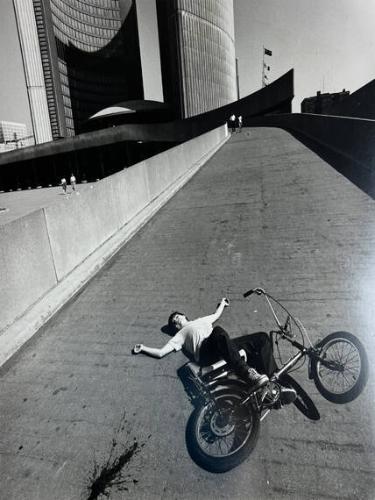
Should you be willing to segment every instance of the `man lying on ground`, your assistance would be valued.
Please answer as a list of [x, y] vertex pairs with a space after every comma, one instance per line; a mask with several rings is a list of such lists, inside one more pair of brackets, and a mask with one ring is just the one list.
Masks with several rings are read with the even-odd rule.
[[[235, 373], [255, 390], [267, 384], [269, 380], [268, 376], [277, 368], [273, 357], [271, 341], [268, 335], [262, 332], [238, 337], [231, 339], [226, 331], [219, 326], [212, 326], [221, 316], [225, 307], [229, 306], [229, 300], [223, 297], [214, 314], [189, 321], [185, 314], [175, 311], [170, 315], [168, 323], [170, 328], [175, 328], [178, 332], [161, 348], [148, 347], [143, 344], [136, 344], [133, 349], [134, 354], [143, 353], [157, 358], [161, 358], [174, 351], [185, 350], [190, 357], [201, 366], [207, 366], [223, 358]], [[249, 366], [239, 354], [239, 349], [245, 349], [250, 363], [260, 367], [264, 373], [260, 374], [255, 368]]]

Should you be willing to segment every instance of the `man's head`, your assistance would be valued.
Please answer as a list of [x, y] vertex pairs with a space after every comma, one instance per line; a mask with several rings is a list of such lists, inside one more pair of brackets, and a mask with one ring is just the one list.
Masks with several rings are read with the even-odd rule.
[[169, 317], [168, 321], [168, 325], [170, 328], [174, 328], [178, 330], [179, 330], [188, 323], [188, 319], [184, 313], [181, 313], [177, 311], [174, 311]]

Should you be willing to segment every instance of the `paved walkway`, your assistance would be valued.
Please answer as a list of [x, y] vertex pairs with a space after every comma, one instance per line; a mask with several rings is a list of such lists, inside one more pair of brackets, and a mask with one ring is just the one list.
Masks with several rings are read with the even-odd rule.
[[0, 469], [1, 496], [9, 500], [89, 499], [93, 478], [122, 455], [124, 483], [109, 488], [110, 499], [288, 499], [369, 500], [375, 498], [374, 395], [373, 375], [364, 393], [352, 404], [334, 405], [325, 401], [307, 379], [306, 366], [295, 376], [313, 398], [322, 418], [316, 422], [309, 421], [293, 407], [272, 414], [263, 422], [257, 448], [245, 463], [227, 474], [213, 475], [197, 467], [187, 454], [184, 431], [192, 407], [176, 372], [185, 361], [181, 352], [160, 360], [129, 354], [136, 341], [160, 347], [168, 339], [161, 330], [171, 310], [183, 310], [191, 317], [213, 312], [220, 297], [229, 296], [232, 306], [225, 311], [221, 322], [234, 336], [272, 326], [258, 298], [242, 299], [243, 290], [261, 285], [279, 298], [302, 320], [313, 338], [338, 330], [350, 330], [362, 339], [372, 360], [374, 354], [375, 232], [375, 202], [285, 132], [274, 129], [247, 129], [233, 137], [200, 171], [120, 252], [1, 372]]
[[96, 183], [86, 183], [84, 184], [77, 184], [76, 188], [76, 192], [72, 191], [71, 186], [68, 184], [67, 194], [64, 193], [61, 187], [55, 187], [0, 193], [0, 225], [6, 224], [31, 212], [59, 202], [68, 202], [72, 196], [80, 195], [88, 189], [93, 189]]

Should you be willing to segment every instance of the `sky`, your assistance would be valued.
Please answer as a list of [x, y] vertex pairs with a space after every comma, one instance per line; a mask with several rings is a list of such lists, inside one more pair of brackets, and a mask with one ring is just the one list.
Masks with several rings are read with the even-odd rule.
[[268, 73], [270, 81], [275, 80], [290, 69], [294, 68], [295, 97], [293, 101], [293, 112], [300, 112], [300, 103], [303, 98], [315, 95], [318, 90], [325, 92], [338, 92], [344, 89], [354, 91], [375, 78], [375, 0], [234, 0], [236, 55], [239, 61], [240, 93], [242, 97], [259, 89], [261, 85], [263, 46], [272, 51], [272, 56], [265, 58], [271, 69]]
[[[268, 74], [269, 81], [275, 80], [293, 67], [295, 71], [295, 97], [293, 101], [293, 112], [299, 112], [301, 99], [315, 95], [318, 90], [325, 92], [338, 92], [344, 89], [354, 91], [375, 78], [375, 0], [234, 0], [234, 11], [236, 54], [239, 64], [240, 96], [243, 97], [261, 88], [263, 46], [272, 51], [272, 56], [266, 56], [267, 63], [270, 67]], [[0, 82], [0, 120], [14, 121], [24, 123], [30, 128], [31, 123], [20, 49], [17, 33], [12, 0], [0, 0], [0, 59], [1, 63]], [[158, 62], [158, 48], [155, 42], [156, 33], [154, 0], [138, 0], [138, 12], [140, 23], [140, 41], [142, 52], [143, 73], [146, 98], [161, 99], [160, 66]]]

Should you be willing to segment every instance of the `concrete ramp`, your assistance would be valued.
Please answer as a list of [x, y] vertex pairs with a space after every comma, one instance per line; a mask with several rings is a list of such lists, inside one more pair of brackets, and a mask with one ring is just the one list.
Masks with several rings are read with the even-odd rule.
[[[312, 339], [343, 329], [354, 333], [364, 342], [371, 361], [374, 355], [375, 225], [375, 202], [284, 130], [248, 128], [233, 136], [177, 194], [158, 213], [56, 317], [4, 368], [2, 379], [2, 416], [0, 453], [4, 456], [0, 477], [4, 498], [53, 499], [86, 497], [93, 471], [137, 443], [139, 453], [130, 456], [124, 470], [128, 497], [144, 499], [161, 498], [344, 499], [374, 498], [374, 383], [373, 374], [363, 394], [350, 405], [334, 405], [324, 400], [307, 377], [306, 367], [293, 375], [314, 400], [322, 418], [312, 423], [293, 407], [274, 412], [264, 421], [256, 450], [243, 465], [219, 477], [201, 470], [191, 460], [186, 449], [185, 426], [193, 408], [176, 372], [186, 360], [181, 352], [159, 360], [130, 354], [135, 342], [161, 347], [169, 338], [162, 330], [171, 310], [183, 310], [191, 318], [214, 312], [220, 297], [227, 296], [232, 302], [219, 321], [233, 336], [271, 328], [273, 324], [257, 296], [245, 301], [242, 292], [259, 285], [281, 300], [302, 320]], [[114, 484], [109, 490], [114, 499], [123, 497]]]
[[[54, 203], [45, 205], [31, 213], [0, 226], [0, 265], [2, 282], [6, 283], [0, 295], [0, 366], [8, 359], [49, 319], [93, 277], [99, 270], [134, 233], [150, 219], [164, 203], [178, 191], [220, 147], [229, 137], [227, 127], [223, 126], [204, 134], [106, 178], [93, 185], [89, 189]], [[34, 203], [39, 199], [38, 192], [34, 192]]]

